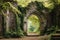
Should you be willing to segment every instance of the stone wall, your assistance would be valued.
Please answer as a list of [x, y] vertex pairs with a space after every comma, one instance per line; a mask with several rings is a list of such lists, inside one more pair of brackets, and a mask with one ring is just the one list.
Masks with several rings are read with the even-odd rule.
[[2, 23], [3, 23], [2, 16], [0, 13], [0, 36], [1, 36], [3, 32], [3, 28]]

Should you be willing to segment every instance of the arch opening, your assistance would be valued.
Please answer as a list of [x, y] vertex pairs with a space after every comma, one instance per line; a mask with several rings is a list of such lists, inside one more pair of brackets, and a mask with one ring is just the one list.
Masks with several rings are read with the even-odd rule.
[[40, 20], [37, 15], [32, 14], [32, 15], [29, 16], [27, 20], [27, 35], [40, 35]]

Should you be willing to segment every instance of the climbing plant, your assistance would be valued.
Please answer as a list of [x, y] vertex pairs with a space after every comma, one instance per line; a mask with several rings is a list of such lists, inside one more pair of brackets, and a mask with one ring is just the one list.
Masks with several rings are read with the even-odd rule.
[[[9, 11], [12, 11], [15, 15], [16, 16], [16, 19], [15, 20], [16, 20], [16, 24], [17, 26], [16, 26], [16, 29], [15, 29], [16, 31], [15, 32], [12, 30], [12, 31], [9, 31], [9, 30], [7, 32], [6, 27], [4, 31], [5, 33], [4, 35], [5, 37], [11, 37], [14, 36], [15, 37], [15, 36], [22, 36], [23, 35], [23, 31], [21, 30], [20, 25], [21, 23], [20, 23], [21, 20], [20, 20], [20, 17], [18, 15], [22, 15], [22, 13], [20, 12], [20, 10], [19, 11], [17, 7], [14, 6], [11, 2], [3, 2], [3, 1], [0, 3], [1, 5], [0, 5], [0, 9], [1, 11], [0, 11], [0, 14], [2, 14], [4, 18], [6, 18], [6, 16], [9, 16], [6, 14], [7, 8]], [[14, 35], [16, 35], [14, 36]], [[5, 25], [4, 25], [5, 26]]]
[[[47, 10], [50, 10], [53, 11], [54, 8], [58, 5], [60, 5], [60, 0], [22, 0], [22, 1], [21, 0], [13, 0], [13, 1], [10, 1], [10, 0], [0, 0], [0, 15], [2, 15], [3, 17], [6, 18], [6, 16], [9, 16], [6, 14], [7, 10], [12, 11], [15, 15], [16, 16], [16, 31], [14, 32], [9, 31], [7, 32], [6, 29], [4, 29], [5, 32], [7, 34], [5, 36], [8, 35], [9, 36], [9, 35], [12, 35], [12, 34], [16, 36], [17, 35], [17, 36], [25, 35], [23, 34], [24, 32], [22, 30], [23, 29], [23, 20], [24, 20], [24, 17], [26, 13], [25, 7], [28, 7], [29, 4], [32, 2], [36, 2], [37, 5], [36, 5], [38, 7], [39, 11], [41, 9], [47, 8]], [[16, 7], [13, 5], [14, 2], [17, 2], [17, 4], [18, 6]], [[53, 27], [55, 29], [54, 26]], [[51, 28], [49, 30], [53, 28]], [[43, 4], [41, 5], [41, 4]], [[37, 2], [36, 2], [37, 1]], [[40, 5], [39, 5], [40, 4]], [[4, 25], [4, 24], [3, 24]]]

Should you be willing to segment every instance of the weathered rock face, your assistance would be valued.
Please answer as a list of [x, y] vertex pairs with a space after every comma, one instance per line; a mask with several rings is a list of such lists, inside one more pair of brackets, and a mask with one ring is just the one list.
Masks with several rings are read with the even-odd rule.
[[[8, 16], [4, 17], [4, 23], [7, 25], [4, 25], [4, 26], [7, 32], [8, 31], [16, 31], [16, 25], [17, 27], [16, 22], [16, 16], [14, 12], [10, 9], [7, 9], [6, 14]], [[14, 2], [12, 2], [13, 6], [16, 7], [17, 7], [17, 4]]]
[[9, 18], [10, 16], [10, 21], [8, 22], [10, 22], [9, 24], [10, 28], [9, 26], [10, 30], [15, 31], [16, 29], [16, 17], [14, 13], [10, 12]]
[[15, 14], [13, 12], [9, 11], [6, 13], [7, 15], [5, 18], [6, 25], [5, 26], [6, 31], [15, 31], [16, 29], [16, 21]]

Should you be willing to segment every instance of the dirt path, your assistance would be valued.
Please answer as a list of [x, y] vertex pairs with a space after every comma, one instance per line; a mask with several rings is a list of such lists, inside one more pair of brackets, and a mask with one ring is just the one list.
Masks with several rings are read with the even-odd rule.
[[1, 40], [48, 40], [48, 36], [36, 36], [34, 37], [29, 37], [17, 38], [13, 38], [11, 39], [12, 38], [6, 39], [0, 39]]

